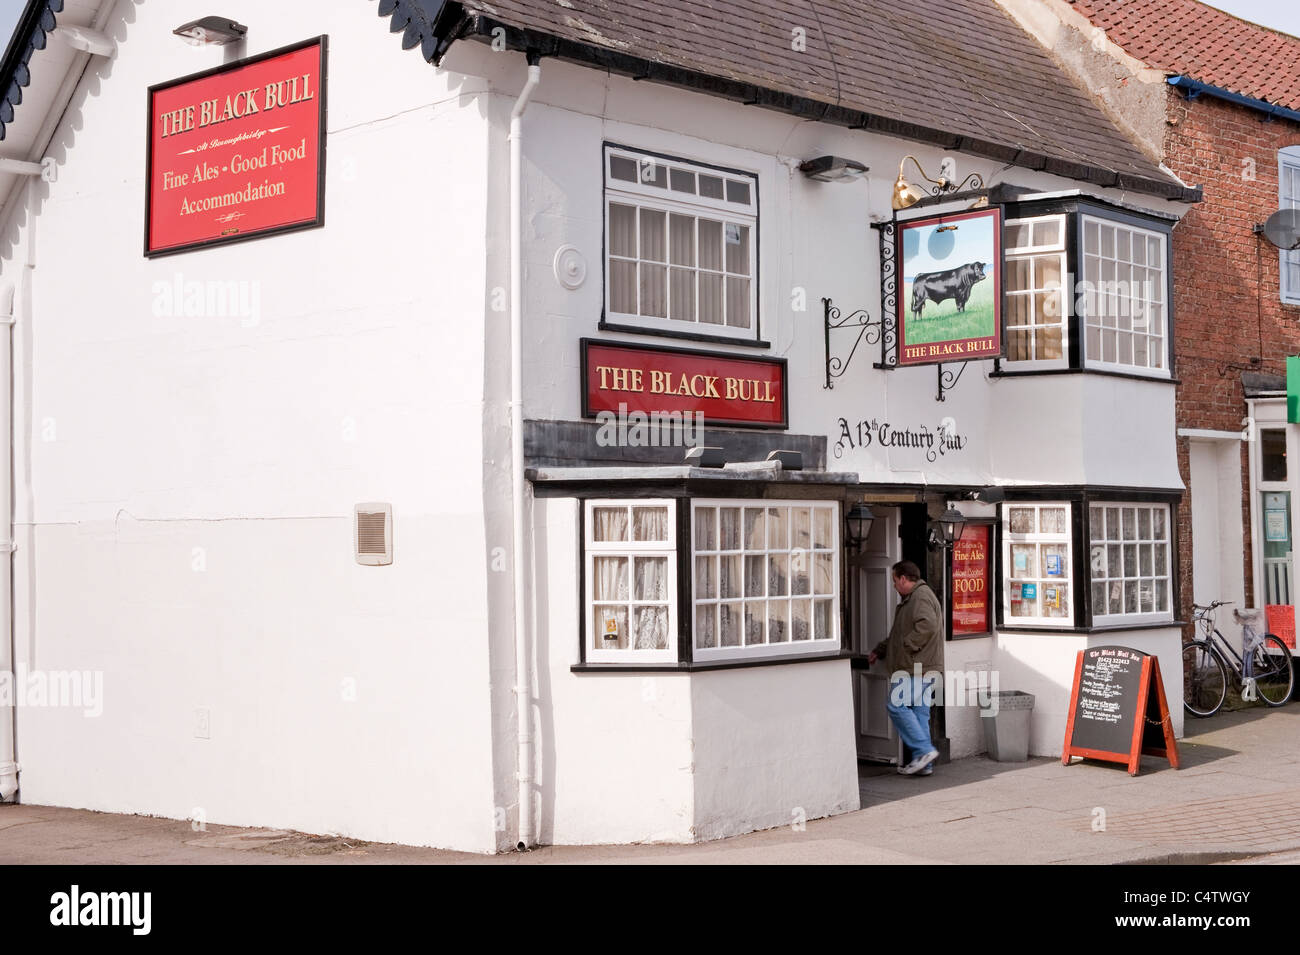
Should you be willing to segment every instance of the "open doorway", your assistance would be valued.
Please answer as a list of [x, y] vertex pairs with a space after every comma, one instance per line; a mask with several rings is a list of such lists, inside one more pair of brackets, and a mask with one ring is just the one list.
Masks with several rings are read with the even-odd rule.
[[[866, 542], [855, 552], [846, 552], [845, 561], [848, 572], [848, 647], [853, 656], [852, 661], [855, 737], [859, 761], [898, 765], [902, 757], [902, 744], [886, 708], [890, 676], [882, 659], [869, 667], [866, 655], [888, 636], [899, 598], [892, 584], [891, 567], [901, 559], [913, 561], [943, 601], [942, 561], [934, 561], [928, 547], [929, 522], [926, 504], [916, 503], [889, 506], [871, 504], [875, 519]], [[939, 751], [946, 756], [947, 747], [941, 743], [943, 721], [940, 707], [932, 710], [932, 736]]]

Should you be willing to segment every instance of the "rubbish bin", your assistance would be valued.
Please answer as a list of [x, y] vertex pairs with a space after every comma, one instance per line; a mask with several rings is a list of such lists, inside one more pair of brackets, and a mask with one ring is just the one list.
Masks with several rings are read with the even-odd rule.
[[996, 699], [996, 710], [990, 705], [994, 702], [991, 698], [988, 706], [982, 706], [981, 719], [983, 723], [987, 754], [991, 760], [1006, 762], [1025, 762], [1028, 758], [1030, 718], [1034, 703], [1034, 695], [1019, 691], [1000, 691], [993, 695]]

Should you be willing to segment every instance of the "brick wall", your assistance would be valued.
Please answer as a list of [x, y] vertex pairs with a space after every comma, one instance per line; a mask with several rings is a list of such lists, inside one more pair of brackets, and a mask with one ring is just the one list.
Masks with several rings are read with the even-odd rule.
[[[1174, 233], [1175, 375], [1182, 381], [1177, 392], [1177, 427], [1240, 432], [1247, 411], [1240, 373], [1245, 369], [1285, 375], [1285, 355], [1300, 354], [1300, 307], [1280, 304], [1277, 249], [1251, 230], [1278, 208], [1277, 151], [1284, 146], [1300, 144], [1300, 124], [1284, 120], [1266, 121], [1258, 112], [1206, 96], [1190, 101], [1171, 88], [1167, 100], [1165, 162], [1185, 183], [1204, 186], [1204, 202], [1191, 208]], [[1178, 515], [1181, 609], [1182, 619], [1190, 618], [1192, 594], [1192, 548], [1190, 495], [1185, 495]], [[1242, 442], [1242, 522], [1246, 537], [1243, 559], [1247, 604], [1253, 603], [1250, 552], [1248, 453], [1253, 448]], [[1189, 439], [1179, 438], [1178, 451], [1181, 477], [1189, 487]]]

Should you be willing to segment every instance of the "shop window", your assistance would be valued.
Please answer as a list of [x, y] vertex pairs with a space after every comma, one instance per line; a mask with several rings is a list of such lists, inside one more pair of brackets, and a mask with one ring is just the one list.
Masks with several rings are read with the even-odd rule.
[[1050, 215], [1036, 218], [1008, 220], [1004, 229], [1006, 265], [1006, 336], [1008, 365], [1017, 370], [1036, 368], [1063, 368], [1068, 366], [1068, 310], [1065, 303], [1064, 278], [1068, 269], [1066, 261], [1066, 216]]
[[697, 501], [692, 503], [693, 617], [694, 659], [698, 662], [721, 658], [756, 657], [839, 649], [840, 641], [838, 602], [839, 509], [837, 503], [758, 501]]
[[1166, 251], [1166, 234], [1084, 214], [1082, 218], [1082, 317], [1085, 328], [1085, 363], [1091, 368], [1167, 376], [1168, 318]]
[[1170, 512], [1167, 504], [1106, 503], [1092, 504], [1089, 515], [1091, 608], [1094, 625], [1150, 622], [1172, 620]]
[[1071, 505], [1065, 502], [1045, 503], [1017, 503], [1005, 505], [1003, 513], [1003, 552], [1005, 608], [1004, 619], [1007, 625], [1071, 626], [1073, 622], [1073, 607], [1071, 587]]
[[[1279, 150], [1279, 209], [1300, 209], [1300, 146], [1290, 146]], [[1300, 250], [1281, 250], [1279, 254], [1281, 299], [1284, 303], [1300, 305]]]
[[750, 339], [757, 337], [757, 292], [758, 202], [756, 176], [642, 153], [608, 145], [605, 151], [606, 268], [605, 285], [605, 321], [667, 331], [700, 333]]
[[676, 561], [675, 502], [666, 500], [588, 501], [584, 524], [586, 597], [587, 661], [594, 662], [675, 662], [677, 658], [676, 629]]

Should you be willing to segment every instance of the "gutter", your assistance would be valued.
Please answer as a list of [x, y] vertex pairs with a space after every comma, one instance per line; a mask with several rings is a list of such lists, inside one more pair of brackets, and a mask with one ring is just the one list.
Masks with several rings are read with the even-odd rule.
[[1167, 78], [1167, 83], [1176, 88], [1185, 91], [1189, 100], [1194, 100], [1202, 94], [1207, 95], [1251, 109], [1264, 114], [1269, 118], [1280, 118], [1300, 123], [1300, 111], [1295, 110], [1231, 91], [1225, 88], [1202, 82], [1185, 75], [1175, 75]]

